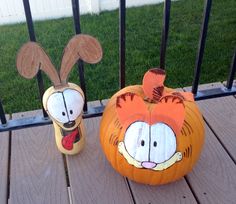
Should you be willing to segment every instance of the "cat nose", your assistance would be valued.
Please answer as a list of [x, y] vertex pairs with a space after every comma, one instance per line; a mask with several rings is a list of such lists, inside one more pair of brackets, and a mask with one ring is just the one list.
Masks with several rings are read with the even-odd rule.
[[150, 169], [154, 168], [157, 164], [155, 162], [145, 161], [140, 164], [145, 168]]
[[68, 122], [63, 124], [64, 127], [66, 128], [70, 128], [74, 126], [75, 125], [75, 121], [70, 121]]

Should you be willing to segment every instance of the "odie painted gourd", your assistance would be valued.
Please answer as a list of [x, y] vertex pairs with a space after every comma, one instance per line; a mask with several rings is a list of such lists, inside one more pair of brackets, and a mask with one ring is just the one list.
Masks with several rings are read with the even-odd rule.
[[54, 85], [47, 89], [43, 96], [43, 105], [49, 116], [52, 120], [55, 131], [55, 138], [58, 149], [63, 153], [72, 155], [78, 153], [83, 148], [85, 141], [85, 130], [82, 117], [84, 102], [84, 94], [81, 88], [77, 84], [67, 82], [68, 76], [74, 64], [80, 59], [91, 64], [99, 62], [102, 57], [102, 49], [98, 41], [94, 38], [88, 35], [80, 34], [81, 35], [76, 35], [70, 40], [65, 48], [61, 64], [60, 70], [59, 74], [51, 62], [51, 61], [40, 45], [34, 42], [28, 42], [22, 46], [17, 56], [17, 68], [19, 73], [24, 77], [30, 79], [34, 77], [40, 68], [42, 70], [48, 75]]
[[204, 124], [202, 116], [194, 100], [192, 93], [184, 92], [178, 92], [163, 85], [165, 78], [165, 71], [156, 68], [148, 71], [144, 76], [142, 85], [129, 86], [117, 92], [109, 101], [104, 111], [101, 122], [100, 129], [100, 140], [102, 148], [108, 160], [114, 168], [122, 175], [134, 181], [146, 184], [155, 185], [165, 184], [179, 179], [190, 172], [199, 157], [204, 141]]

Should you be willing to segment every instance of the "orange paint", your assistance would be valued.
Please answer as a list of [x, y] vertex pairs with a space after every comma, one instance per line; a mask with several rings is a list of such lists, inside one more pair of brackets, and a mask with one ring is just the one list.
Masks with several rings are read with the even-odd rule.
[[[148, 71], [145, 75], [143, 81], [144, 85], [138, 85], [126, 87], [115, 94], [109, 101], [103, 114], [100, 127], [100, 140], [102, 148], [108, 160], [115, 170], [117, 170], [121, 175], [125, 176], [134, 181], [146, 184], [154, 185], [158, 185], [172, 182], [181, 178], [192, 170], [200, 155], [204, 141], [204, 124], [202, 116], [195, 102], [191, 93], [177, 92], [164, 86], [159, 98], [154, 98], [153, 95], [154, 88], [163, 84], [165, 77], [163, 73]], [[169, 144], [164, 148], [164, 152], [168, 153], [171, 149], [175, 149], [172, 155], [165, 160], [158, 162], [155, 158], [161, 148], [160, 143], [154, 143], [161, 138]], [[139, 151], [142, 145], [146, 144], [142, 138], [149, 139], [149, 149], [154, 149], [157, 153], [153, 154], [154, 159], [145, 159], [141, 153], [139, 159]], [[138, 122], [142, 125], [139, 127], [149, 127], [150, 132], [153, 128], [156, 132], [143, 133], [133, 128], [134, 135], [129, 133], [134, 125]], [[155, 136], [158, 131], [162, 131], [164, 137]], [[131, 145], [138, 143], [137, 150]], [[160, 158], [164, 157], [165, 153], [160, 153]], [[165, 129], [158, 129], [158, 124]], [[174, 134], [165, 133], [172, 130]], [[135, 131], [140, 136], [135, 137]], [[131, 141], [133, 136], [135, 142]], [[147, 80], [150, 76], [152, 80]]]

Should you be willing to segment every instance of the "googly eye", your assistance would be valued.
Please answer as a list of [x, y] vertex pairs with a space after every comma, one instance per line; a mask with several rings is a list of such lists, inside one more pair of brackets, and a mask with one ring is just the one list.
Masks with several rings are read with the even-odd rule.
[[76, 120], [81, 113], [82, 113], [84, 104], [84, 100], [81, 94], [77, 91], [73, 89], [67, 89], [63, 91], [64, 98], [65, 102], [68, 112], [68, 116], [70, 120], [71, 121]]
[[50, 96], [49, 97], [47, 103], [47, 108], [49, 113], [53, 118], [59, 122], [64, 123], [68, 122], [68, 118], [66, 109], [62, 93], [55, 93]]

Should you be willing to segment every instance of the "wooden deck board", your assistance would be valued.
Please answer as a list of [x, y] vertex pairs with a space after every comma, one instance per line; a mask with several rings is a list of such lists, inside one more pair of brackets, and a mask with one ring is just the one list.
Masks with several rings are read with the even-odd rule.
[[176, 182], [170, 184], [159, 186], [152, 186], [139, 184], [131, 181], [129, 181], [130, 183], [131, 189], [133, 193], [134, 198], [137, 204], [141, 204], [145, 203], [149, 204], [159, 203], [157, 204], [176, 203], [184, 203], [188, 204], [190, 203], [192, 204], [197, 203], [193, 195], [184, 178]]
[[7, 201], [8, 177], [8, 163], [9, 145], [9, 132], [2, 132], [4, 133], [0, 133], [0, 203], [6, 203]]
[[[25, 129], [14, 131], [12, 133], [11, 163], [10, 176], [10, 196], [9, 203], [16, 204], [33, 204], [43, 204], [60, 203], [64, 204], [69, 203], [69, 198], [68, 194], [63, 161], [61, 153], [57, 150], [54, 137], [54, 132], [52, 126], [44, 126]], [[14, 114], [12, 118], [19, 118], [23, 115], [28, 117], [37, 114], [34, 112], [29, 112], [22, 114]]]
[[[231, 158], [228, 153], [228, 149], [233, 147], [229, 145], [229, 141], [232, 136], [228, 131], [234, 131], [235, 123], [229, 116], [232, 106], [236, 105], [236, 99], [232, 96], [225, 97], [205, 100], [197, 102], [205, 119], [210, 126], [210, 127], [206, 124], [205, 123], [206, 133], [206, 138], [204, 147], [203, 152], [197, 164], [187, 178], [192, 188], [200, 203], [234, 203], [236, 199], [236, 193], [235, 195], [236, 185], [236, 177], [234, 176], [236, 173], [236, 169], [234, 161]], [[199, 85], [199, 90], [203, 90], [211, 88], [221, 87], [223, 85], [220, 83], [215, 83], [211, 84]], [[190, 91], [190, 86], [184, 89]], [[235, 117], [236, 112], [232, 112], [233, 117]], [[225, 132], [226, 127], [231, 129]], [[210, 128], [213, 128], [214, 134]], [[224, 148], [221, 143], [221, 141], [224, 145]], [[227, 124], [228, 119], [229, 123]]]
[[[99, 125], [101, 116], [96, 118], [85, 119], [85, 124], [87, 133], [86, 140], [86, 144], [84, 149], [79, 155], [71, 156], [67, 156], [69, 178], [71, 187], [72, 199], [72, 203], [76, 204], [77, 203], [100, 203], [104, 204], [117, 203], [133, 203], [127, 184], [125, 179], [114, 171], [108, 163], [102, 151], [100, 146], [99, 135]], [[99, 102], [96, 102], [92, 105], [99, 105]]]
[[[225, 147], [229, 152], [235, 162], [236, 160], [236, 150], [235, 146], [236, 142], [236, 100], [234, 96], [226, 96], [228, 97], [224, 97], [211, 99], [200, 101], [197, 102], [207, 122], [214, 131], [216, 132], [217, 136]], [[212, 84], [200, 85], [198, 90], [205, 90], [211, 88], [215, 88], [224, 86], [220, 83], [214, 83]], [[188, 86], [185, 90], [189, 90]]]
[[[100, 147], [99, 134], [99, 125], [101, 117], [86, 119], [85, 122], [87, 133], [85, 149], [79, 155], [73, 156], [66, 156], [70, 186], [68, 187], [66, 181], [66, 175], [62, 156], [55, 146], [54, 132], [52, 126], [45, 126], [12, 131], [10, 174], [10, 196], [9, 203], [53, 203], [104, 203], [172, 203], [235, 203], [236, 197], [236, 168], [235, 164], [236, 150], [235, 146], [236, 142], [236, 98], [233, 96], [226, 97], [206, 100], [197, 102], [203, 114], [206, 121], [206, 139], [204, 148], [200, 159], [191, 173], [181, 180], [168, 185], [156, 186], [141, 185], [126, 179], [115, 172], [106, 159]], [[7, 203], [8, 180], [9, 132], [0, 134], [0, 203]], [[200, 86], [199, 89], [203, 89], [221, 86], [220, 82], [208, 85]], [[30, 116], [35, 115], [35, 113], [29, 112], [23, 116]], [[14, 114], [14, 118], [20, 118], [21, 114]], [[98, 101], [90, 104], [95, 105], [99, 105]], [[107, 100], [102, 100], [105, 105]]]
[[219, 142], [215, 136], [211, 131], [207, 125], [205, 125], [206, 131], [206, 136], [205, 143], [202, 154], [198, 162], [191, 173], [187, 177], [192, 188], [200, 203], [208, 204], [212, 203], [216, 204], [217, 203], [221, 204], [224, 203], [234, 203], [236, 199], [236, 192], [235, 194], [236, 186], [236, 176], [235, 178], [236, 171], [236, 167], [234, 163]]

